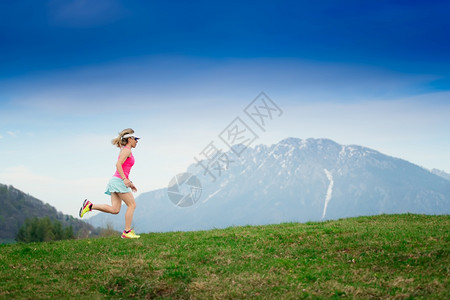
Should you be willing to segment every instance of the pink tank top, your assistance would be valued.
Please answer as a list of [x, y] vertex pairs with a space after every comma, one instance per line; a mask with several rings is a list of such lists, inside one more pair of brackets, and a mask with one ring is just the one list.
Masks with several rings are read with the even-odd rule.
[[[129, 178], [129, 174], [131, 169], [135, 162], [135, 161], [134, 157], [132, 153], [130, 153], [130, 156], [126, 159], [122, 165], [122, 168], [127, 179]], [[121, 176], [117, 170], [116, 171], [114, 175], [116, 177], [121, 178]], [[120, 155], [119, 156], [120, 158]]]

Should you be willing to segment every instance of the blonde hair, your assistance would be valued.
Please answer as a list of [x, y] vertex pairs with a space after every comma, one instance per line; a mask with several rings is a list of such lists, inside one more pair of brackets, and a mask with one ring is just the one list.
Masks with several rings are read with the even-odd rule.
[[127, 139], [124, 139], [123, 136], [127, 134], [133, 134], [134, 132], [134, 130], [130, 128], [129, 128], [122, 130], [118, 135], [118, 136], [111, 141], [112, 144], [120, 148], [121, 147], [125, 146], [127, 143]]

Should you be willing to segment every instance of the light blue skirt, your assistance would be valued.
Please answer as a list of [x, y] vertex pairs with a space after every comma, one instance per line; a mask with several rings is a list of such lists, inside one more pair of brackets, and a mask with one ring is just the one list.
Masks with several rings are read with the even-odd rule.
[[121, 193], [125, 193], [132, 192], [131, 188], [126, 187], [122, 179], [121, 179], [117, 177], [113, 176], [108, 183], [106, 189], [105, 194], [110, 195], [114, 192]]

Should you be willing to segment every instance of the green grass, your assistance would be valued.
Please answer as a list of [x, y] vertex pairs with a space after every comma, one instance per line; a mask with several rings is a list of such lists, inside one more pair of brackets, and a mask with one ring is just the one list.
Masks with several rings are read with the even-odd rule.
[[364, 217], [302, 224], [292, 223], [277, 225], [237, 227], [210, 231], [143, 234], [139, 240], [123, 240], [118, 237], [26, 244], [0, 245], [0, 298], [115, 298], [218, 299], [257, 298], [271, 299], [282, 298], [398, 298], [402, 299], [425, 298], [450, 299], [449, 280], [450, 216], [428, 216], [407, 214]]

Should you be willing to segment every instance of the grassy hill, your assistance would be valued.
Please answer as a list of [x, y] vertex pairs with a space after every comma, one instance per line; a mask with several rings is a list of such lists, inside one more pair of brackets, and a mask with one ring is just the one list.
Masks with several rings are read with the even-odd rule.
[[238, 227], [210, 231], [143, 234], [140, 240], [123, 240], [117, 237], [28, 244], [0, 245], [0, 298], [126, 298], [130, 297], [145, 298], [203, 299], [208, 298], [336, 298], [425, 298], [450, 299], [449, 277], [450, 255], [450, 216], [429, 216], [408, 214], [353, 218], [317, 223]]

